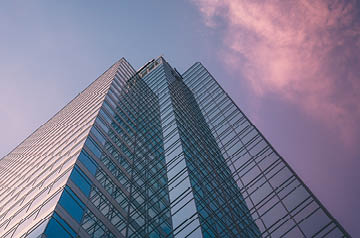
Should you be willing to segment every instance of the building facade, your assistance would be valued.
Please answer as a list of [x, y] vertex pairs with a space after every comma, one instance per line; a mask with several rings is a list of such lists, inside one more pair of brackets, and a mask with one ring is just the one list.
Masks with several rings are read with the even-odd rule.
[[123, 58], [117, 62], [66, 106], [0, 161], [0, 237], [28, 237], [32, 238], [55, 237], [164, 237], [175, 238], [192, 237], [196, 238], [219, 237], [350, 237], [337, 221], [332, 217], [289, 166], [241, 111], [201, 63], [196, 63], [181, 75], [161, 57], [149, 62], [137, 71]]

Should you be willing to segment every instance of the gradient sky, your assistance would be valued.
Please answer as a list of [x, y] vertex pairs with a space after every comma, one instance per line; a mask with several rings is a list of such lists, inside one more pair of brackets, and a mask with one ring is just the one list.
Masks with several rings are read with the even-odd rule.
[[294, 2], [289, 0], [234, 0], [230, 1], [208, 0], [160, 1], [43, 1], [2, 1], [0, 8], [0, 135], [0, 157], [4, 156], [36, 129], [45, 122], [117, 60], [124, 56], [135, 68], [139, 68], [149, 60], [163, 54], [167, 61], [181, 73], [197, 61], [203, 63], [240, 107], [293, 168], [325, 206], [353, 237], [360, 234], [360, 171], [360, 5], [355, 1], [298, 0]]

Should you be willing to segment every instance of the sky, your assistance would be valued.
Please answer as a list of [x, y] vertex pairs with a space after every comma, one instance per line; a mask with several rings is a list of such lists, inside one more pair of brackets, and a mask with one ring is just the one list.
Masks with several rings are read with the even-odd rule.
[[44, 123], [116, 61], [124, 56], [137, 70], [148, 61], [161, 55], [181, 73], [198, 60], [203, 63], [243, 111], [298, 174], [323, 204], [354, 238], [360, 234], [358, 222], [360, 218], [360, 123], [360, 3], [355, 1], [327, 0], [269, 0], [265, 1], [251, 0], [117, 1], [41, 1], [16, 1], [2, 1], [0, 9], [0, 158], [6, 155], [37, 128]]

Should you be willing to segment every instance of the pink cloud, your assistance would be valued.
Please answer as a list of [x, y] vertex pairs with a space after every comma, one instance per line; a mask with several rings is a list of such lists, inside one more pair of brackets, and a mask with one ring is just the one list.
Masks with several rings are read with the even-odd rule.
[[225, 60], [228, 67], [235, 72], [239, 69], [259, 97], [265, 97], [270, 93], [275, 93], [285, 100], [300, 106], [305, 112], [334, 129], [344, 144], [353, 144], [359, 130], [360, 110], [360, 24], [356, 1], [343, 1], [307, 0], [289, 1], [269, 0], [265, 1], [255, 0], [230, 0], [226, 1], [212, 0], [197, 0], [193, 3], [198, 7], [204, 18], [206, 25], [215, 29], [225, 22], [225, 33], [223, 37], [223, 46], [218, 52]]

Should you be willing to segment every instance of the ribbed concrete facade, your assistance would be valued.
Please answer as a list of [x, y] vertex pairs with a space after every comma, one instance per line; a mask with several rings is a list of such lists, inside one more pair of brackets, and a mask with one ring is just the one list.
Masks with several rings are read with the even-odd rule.
[[1, 237], [19, 237], [24, 235], [29, 229], [45, 220], [51, 215], [63, 190], [77, 158], [82, 148], [107, 93], [117, 73], [125, 82], [135, 72], [124, 58], [117, 62], [46, 123], [39, 128], [6, 156], [0, 160], [0, 233]]

